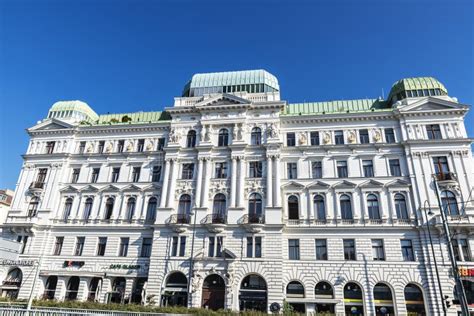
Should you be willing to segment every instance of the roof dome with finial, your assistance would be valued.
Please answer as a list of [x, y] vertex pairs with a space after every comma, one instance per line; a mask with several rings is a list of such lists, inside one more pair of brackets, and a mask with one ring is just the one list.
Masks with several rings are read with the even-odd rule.
[[448, 92], [444, 85], [436, 79], [432, 77], [416, 77], [412, 78], [407, 78], [401, 79], [394, 83], [390, 91], [388, 99], [391, 103], [407, 98], [432, 96], [447, 95]]

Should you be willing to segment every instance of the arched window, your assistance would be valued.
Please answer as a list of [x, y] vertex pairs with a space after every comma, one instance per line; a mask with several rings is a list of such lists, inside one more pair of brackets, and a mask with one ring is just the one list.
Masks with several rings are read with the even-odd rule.
[[80, 278], [76, 276], [74, 276], [70, 278], [67, 285], [65, 300], [76, 300], [77, 298], [79, 288]]
[[178, 206], [178, 217], [177, 219], [179, 223], [189, 223], [190, 219], [191, 207], [191, 196], [187, 194], [183, 194], [180, 198]]
[[112, 287], [112, 292], [108, 294], [107, 302], [110, 303], [122, 303], [124, 296], [126, 284], [126, 279], [122, 277], [118, 277], [114, 279]]
[[225, 223], [226, 219], [226, 197], [224, 194], [220, 193], [215, 195], [213, 205], [213, 212], [212, 217], [213, 215], [212, 222], [215, 223]]
[[256, 311], [267, 312], [267, 287], [266, 283], [264, 279], [258, 275], [248, 275], [243, 279], [240, 287], [239, 296], [239, 307], [240, 311], [251, 310]]
[[459, 209], [458, 207], [456, 198], [453, 192], [449, 191], [443, 191], [441, 194], [441, 198], [443, 210], [444, 210], [446, 215], [459, 215]]
[[190, 130], [187, 135], [187, 146], [188, 148], [192, 148], [195, 147], [196, 143], [196, 131], [194, 130]]
[[90, 219], [91, 214], [93, 205], [93, 198], [87, 198], [85, 202], [84, 210], [83, 219], [84, 220], [86, 221]]
[[10, 298], [15, 299], [18, 297], [19, 290], [22, 283], [22, 279], [23, 275], [21, 270], [19, 268], [15, 268], [11, 270], [10, 270], [7, 275], [4, 281], [3, 280], [2, 295]]
[[49, 276], [46, 281], [45, 286], [45, 290], [43, 295], [43, 299], [49, 300], [54, 299], [57, 285], [58, 277], [56, 276]]
[[299, 218], [299, 205], [298, 198], [295, 196], [293, 195], [288, 198], [288, 218], [291, 220], [298, 220]]
[[289, 299], [289, 297], [294, 298], [304, 298], [305, 296], [304, 286], [299, 282], [297, 281], [293, 281], [289, 283], [288, 284], [286, 288], [286, 294]]
[[110, 197], [106, 200], [105, 208], [105, 212], [104, 217], [105, 220], [109, 220], [112, 218], [114, 205], [114, 198]]
[[133, 219], [135, 211], [136, 203], [136, 199], [132, 197], [128, 199], [127, 204], [127, 209], [126, 218], [129, 222], [130, 221]]
[[89, 291], [87, 300], [90, 301], [96, 301], [98, 300], [100, 296], [99, 297], [100, 294], [102, 282], [102, 278], [98, 277], [93, 277], [95, 278], [92, 278], [89, 284]]
[[65, 201], [63, 213], [63, 220], [66, 221], [68, 220], [71, 214], [73, 202], [73, 198], [67, 198]]
[[254, 127], [251, 132], [251, 145], [261, 145], [262, 142], [261, 141], [262, 136], [261, 129], [257, 127]]
[[376, 313], [377, 316], [391, 315], [395, 315], [392, 294], [391, 289], [385, 284], [379, 283], [374, 286], [374, 298]]
[[28, 212], [27, 216], [30, 217], [35, 217], [37, 214], [39, 202], [39, 200], [37, 197], [33, 197], [30, 201], [30, 202], [28, 206]]
[[367, 204], [369, 219], [373, 219], [377, 220], [380, 219], [379, 201], [378, 200], [377, 196], [373, 194], [369, 194], [367, 197]]
[[399, 219], [408, 219], [408, 211], [405, 197], [403, 194], [397, 193], [394, 197], [394, 201], [397, 217]]
[[154, 221], [156, 217], [157, 200], [155, 197], [151, 197], [148, 201], [148, 205], [147, 209], [146, 218], [147, 221]]
[[182, 306], [186, 307], [188, 299], [187, 298], [187, 282], [188, 284], [187, 278], [183, 273], [179, 272], [172, 272], [168, 277], [165, 284], [164, 293], [161, 297], [161, 306]]
[[220, 131], [219, 129], [218, 140], [218, 146], [222, 147], [223, 146], [228, 146], [229, 140], [229, 133], [227, 129], [221, 129]]
[[345, 285], [344, 290], [344, 299], [345, 311], [346, 315], [364, 315], [363, 300], [363, 294], [360, 286], [355, 283], [350, 282]]
[[332, 286], [328, 282], [322, 281], [318, 283], [317, 284], [315, 288], [315, 297], [318, 298], [325, 298], [330, 299], [334, 298], [334, 292]]
[[341, 217], [342, 219], [351, 220], [353, 219], [352, 208], [351, 201], [350, 197], [346, 194], [342, 194], [340, 198], [340, 203]]
[[413, 284], [408, 284], [404, 290], [404, 294], [407, 312], [410, 315], [426, 315], [424, 300], [422, 291], [417, 285]]
[[249, 200], [248, 213], [249, 223], [261, 223], [263, 222], [262, 209], [262, 199], [259, 193], [253, 193], [249, 196]]
[[315, 216], [318, 220], [326, 220], [326, 216], [325, 205], [324, 197], [322, 195], [318, 194], [319, 195], [315, 195], [313, 200], [314, 204]]

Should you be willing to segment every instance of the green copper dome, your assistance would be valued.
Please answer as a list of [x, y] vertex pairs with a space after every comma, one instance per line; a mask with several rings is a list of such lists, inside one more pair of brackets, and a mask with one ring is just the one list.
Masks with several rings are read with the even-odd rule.
[[444, 85], [436, 79], [432, 77], [415, 77], [413, 78], [405, 78], [398, 81], [394, 83], [390, 91], [388, 99], [391, 103], [393, 103], [399, 100], [412, 97], [423, 97], [428, 96], [447, 95], [448, 92]]
[[48, 118], [72, 118], [80, 120], [93, 121], [97, 120], [98, 116], [86, 103], [81, 101], [76, 100], [74, 101], [59, 101], [53, 104], [53, 105], [50, 109], [48, 114]]

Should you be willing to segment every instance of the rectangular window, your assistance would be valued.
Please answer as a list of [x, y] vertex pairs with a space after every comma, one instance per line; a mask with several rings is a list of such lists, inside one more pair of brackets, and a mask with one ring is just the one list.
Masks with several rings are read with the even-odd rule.
[[255, 249], [254, 253], [256, 258], [260, 258], [262, 255], [262, 237], [257, 236], [256, 238], [255, 236], [255, 242], [254, 240], [255, 245]]
[[98, 153], [103, 153], [105, 144], [105, 141], [99, 141], [98, 148]]
[[120, 171], [120, 167], [114, 167], [112, 170], [111, 182], [114, 183], [118, 182]]
[[383, 240], [381, 239], [372, 239], [371, 244], [372, 242], [372, 246], [373, 260], [378, 261], [384, 261], [385, 259], [384, 249]]
[[137, 148], [137, 152], [143, 152], [144, 148], [144, 144], [145, 140], [143, 139], [139, 139], [138, 141]]
[[53, 154], [55, 145], [55, 142], [53, 141], [48, 141], [46, 144], [46, 154]]
[[400, 163], [399, 159], [390, 159], [389, 161], [390, 175], [393, 176], [401, 176], [401, 172]]
[[401, 249], [404, 262], [405, 261], [415, 261], [414, 256], [413, 248], [411, 240], [404, 239], [402, 240], [401, 241]]
[[316, 260], [328, 260], [327, 243], [326, 239], [317, 239], [315, 240], [316, 250]]
[[313, 161], [312, 163], [311, 161], [312, 174], [312, 178], [314, 179], [318, 179], [322, 178], [322, 162], [320, 161]]
[[250, 161], [249, 164], [249, 177], [252, 178], [261, 178], [263, 173], [262, 170], [262, 162], [260, 161]]
[[118, 256], [122, 257], [126, 257], [128, 253], [129, 242], [129, 238], [127, 237], [122, 237], [120, 238], [119, 251]]
[[438, 124], [433, 124], [431, 125], [426, 125], [426, 130], [428, 138], [428, 139], [432, 140], [433, 139], [442, 139], [442, 137], [440, 127]]
[[119, 140], [118, 142], [117, 151], [118, 153], [122, 153], [124, 149], [124, 140]]
[[359, 130], [359, 136], [361, 145], [362, 144], [368, 144], [370, 142], [369, 138], [369, 134], [367, 129], [361, 129], [363, 130]]
[[18, 236], [17, 241], [21, 243], [20, 254], [24, 254], [25, 253], [28, 240], [29, 236], [25, 235], [21, 236], [22, 235]]
[[347, 260], [356, 260], [355, 239], [345, 239], [343, 240], [344, 254], [344, 259]]
[[222, 178], [227, 178], [227, 163], [225, 162], [216, 162], [215, 165], [215, 178], [219, 178], [224, 179]]
[[99, 237], [98, 239], [97, 252], [97, 256], [104, 256], [105, 254], [106, 247], [107, 243], [107, 237]]
[[177, 256], [178, 251], [178, 247], [179, 237], [175, 236], [173, 236], [172, 241], [172, 245], [171, 256], [175, 257], [176, 256]]
[[459, 245], [461, 249], [461, 253], [462, 251], [464, 261], [472, 261], [471, 259], [470, 248], [469, 250], [468, 240], [466, 239], [459, 239]]
[[158, 151], [162, 151], [164, 149], [165, 143], [165, 138], [159, 138], [158, 140], [157, 149]]
[[287, 178], [290, 179], [297, 179], [298, 175], [297, 174], [297, 163], [295, 162], [290, 162], [288, 163], [287, 164]]
[[79, 148], [78, 152], [79, 154], [83, 154], [85, 151], [86, 142], [85, 141], [81, 141], [79, 144]]
[[139, 182], [141, 170], [141, 167], [133, 167], [132, 172], [132, 182]]
[[45, 183], [47, 174], [47, 168], [40, 168], [38, 171], [37, 179], [36, 182], [41, 185], [41, 188], [43, 187], [42, 185]]
[[93, 168], [92, 170], [91, 179], [91, 183], [97, 183], [99, 175], [100, 169], [101, 168]]
[[433, 157], [433, 164], [434, 166], [435, 174], [439, 175], [441, 174], [445, 174], [449, 173], [449, 167], [448, 163], [447, 158], [446, 156], [440, 156], [438, 157]]
[[247, 237], [247, 256], [248, 258], [252, 258], [253, 256], [253, 237]]
[[295, 133], [287, 133], [287, 145], [288, 147], [292, 147], [296, 146], [296, 140]]
[[142, 243], [141, 251], [140, 256], [141, 257], [149, 258], [151, 256], [152, 244], [152, 238], [143, 238]]
[[247, 236], [247, 257], [250, 258], [254, 257], [257, 258], [261, 258], [262, 252], [262, 237], [256, 236], [258, 237], [253, 237], [249, 236], [248, 238]]
[[59, 256], [60, 254], [61, 256], [62, 246], [63, 248], [64, 237], [56, 237], [55, 242], [53, 253], [53, 255]]
[[288, 240], [289, 254], [289, 259], [292, 260], [300, 260], [300, 254], [299, 243], [299, 239], [290, 239]]
[[72, 171], [71, 183], [77, 183], [79, 178], [80, 172], [80, 168], [74, 168]]
[[180, 239], [179, 255], [180, 257], [184, 257], [185, 256], [186, 244], [186, 236], [181, 236]]
[[186, 163], [182, 165], [182, 179], [193, 179], [194, 165], [194, 163]]
[[338, 178], [347, 178], [348, 176], [348, 172], [347, 161], [338, 161], [336, 162], [337, 170], [337, 174]]
[[208, 252], [208, 257], [221, 257], [222, 255], [223, 237], [221, 236], [216, 236], [218, 237], [212, 236], [209, 237]]
[[387, 143], [394, 143], [396, 142], [395, 138], [394, 129], [392, 128], [385, 128], [384, 133], [385, 131], [385, 139]]
[[336, 131], [334, 132], [335, 140], [335, 144], [337, 145], [344, 144], [344, 136], [343, 131], [342, 131], [338, 130], [340, 131]]
[[312, 146], [316, 146], [320, 145], [319, 132], [315, 131], [317, 132], [311, 132], [310, 135], [310, 142]]
[[362, 163], [363, 167], [363, 171], [364, 177], [374, 177], [373, 161], [371, 160], [363, 160]]
[[153, 166], [152, 175], [152, 182], [159, 182], [161, 177], [161, 172], [162, 166]]
[[81, 256], [83, 251], [85, 241], [85, 237], [77, 237], [73, 256]]

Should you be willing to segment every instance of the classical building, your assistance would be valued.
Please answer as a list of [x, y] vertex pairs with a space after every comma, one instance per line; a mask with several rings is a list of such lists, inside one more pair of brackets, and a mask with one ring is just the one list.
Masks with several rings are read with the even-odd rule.
[[448, 94], [447, 89], [436, 79], [428, 77], [401, 79], [394, 84], [387, 98], [301, 103], [289, 103], [280, 99], [280, 88], [276, 77], [263, 70], [195, 74], [171, 106], [162, 111], [97, 115], [85, 102], [64, 101], [53, 104], [44, 120], [28, 129], [30, 142], [20, 174], [13, 203], [4, 227], [4, 237], [23, 243], [19, 264], [0, 266], [1, 294], [26, 298], [31, 294], [47, 299], [175, 305], [239, 310], [252, 309], [270, 311], [279, 307], [307, 313], [330, 312], [339, 315], [442, 315], [443, 295], [449, 296], [448, 314], [456, 315], [460, 307], [454, 299], [454, 279], [442, 226], [441, 205], [451, 228], [454, 252], [470, 305], [474, 303], [473, 290], [474, 209], [473, 198], [474, 173], [470, 139], [463, 123], [469, 107]]

